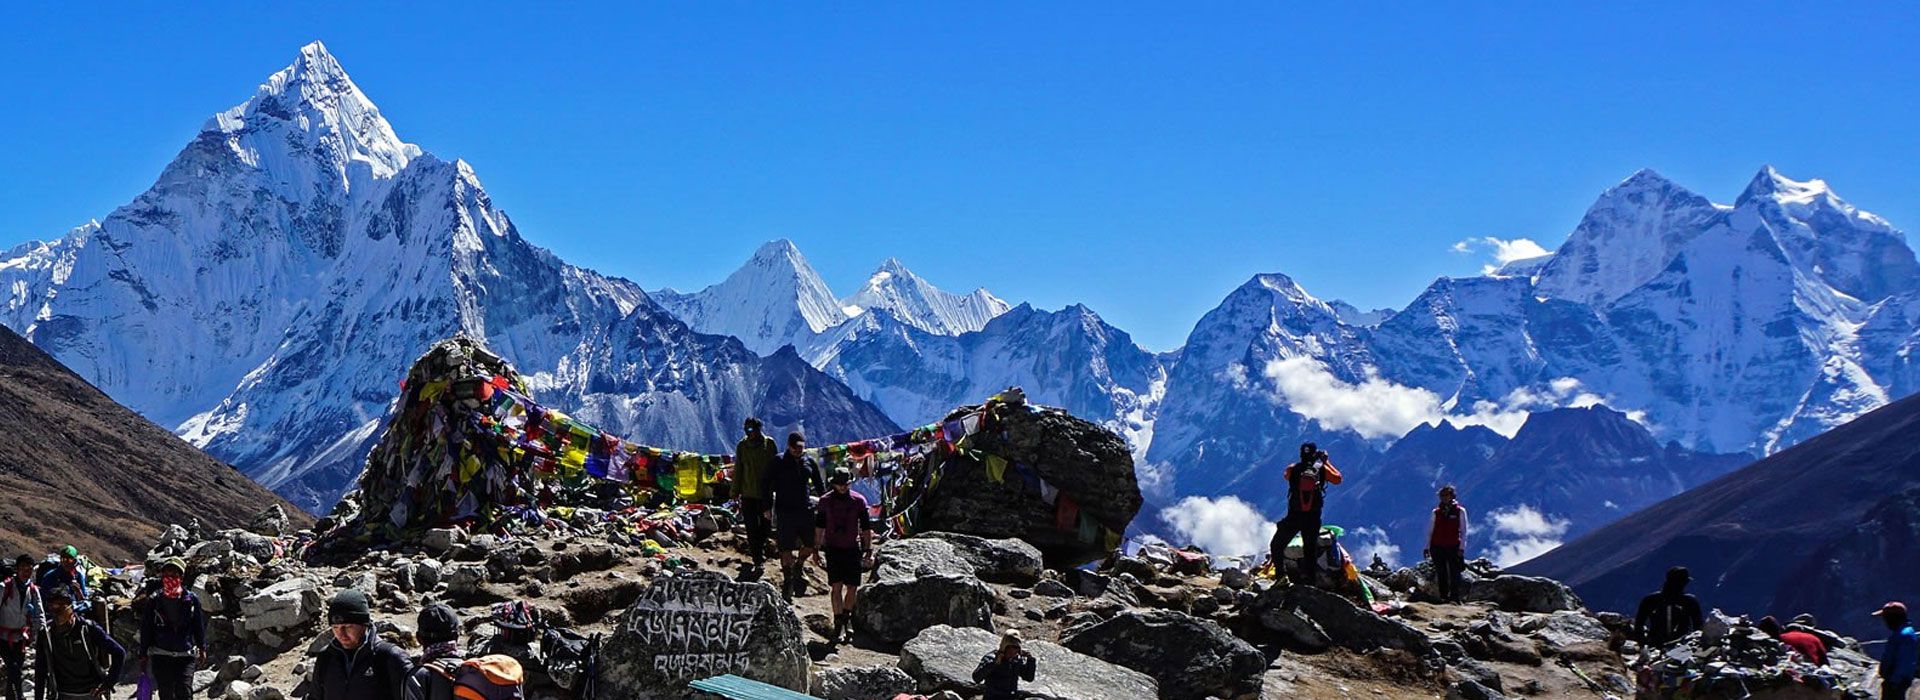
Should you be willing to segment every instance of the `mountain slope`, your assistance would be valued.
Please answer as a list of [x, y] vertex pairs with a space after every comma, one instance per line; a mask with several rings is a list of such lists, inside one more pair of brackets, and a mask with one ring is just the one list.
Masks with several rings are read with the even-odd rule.
[[1023, 304], [988, 321], [982, 329], [950, 336], [931, 333], [897, 318], [886, 310], [872, 309], [822, 337], [811, 358], [815, 364], [882, 408], [891, 418], [904, 425], [919, 425], [941, 419], [952, 406], [982, 399], [1011, 386], [1021, 386], [1030, 400], [1085, 416], [1132, 440], [1137, 452], [1148, 441], [1165, 381], [1165, 370], [1158, 358], [1135, 345], [1127, 334], [1107, 324], [1091, 310], [1079, 304], [1053, 313]]
[[296, 525], [310, 519], [238, 472], [118, 404], [14, 332], [0, 326], [0, 405], [0, 431], [14, 438], [0, 443], [0, 487], [9, 495], [0, 506], [0, 552], [47, 552], [70, 542], [104, 563], [137, 562], [168, 523], [185, 525], [195, 519], [212, 528], [244, 527], [255, 513], [275, 503], [283, 504]]
[[[595, 395], [620, 387], [628, 410], [603, 427], [664, 445], [668, 436], [699, 435], [703, 441], [675, 448], [721, 450], [742, 417], [729, 412], [759, 407], [765, 399], [722, 405], [700, 400], [722, 388], [739, 397], [772, 397], [765, 361], [722, 339], [702, 337], [657, 307], [636, 285], [567, 264], [525, 240], [463, 161], [445, 162], [401, 141], [323, 46], [315, 42], [243, 104], [212, 118], [148, 191], [99, 222], [48, 245], [22, 247], [0, 271], [0, 287], [10, 290], [4, 321], [118, 399], [311, 510], [326, 509], [357, 473], [402, 371], [435, 341], [458, 333], [478, 338], [525, 369], [537, 392], [562, 410], [612, 401]], [[790, 412], [840, 438], [888, 432], [892, 422], [823, 377], [807, 378], [819, 391], [797, 394]], [[676, 426], [660, 438], [639, 429]], [[636, 351], [635, 337], [657, 343]]]
[[1518, 567], [1524, 572], [1555, 577], [1572, 584], [1595, 608], [1626, 610], [1656, 585], [1667, 566], [1686, 565], [1694, 572], [1696, 591], [1707, 604], [1737, 613], [1785, 615], [1810, 612], [1837, 628], [1865, 634], [1873, 621], [1864, 614], [1886, 600], [1920, 597], [1920, 565], [1912, 558], [1920, 478], [1920, 396], [1904, 398], [1818, 436], [1620, 520]]

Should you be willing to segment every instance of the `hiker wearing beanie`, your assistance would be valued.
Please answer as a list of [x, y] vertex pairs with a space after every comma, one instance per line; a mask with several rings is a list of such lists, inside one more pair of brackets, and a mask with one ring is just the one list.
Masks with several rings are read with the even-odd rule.
[[985, 655], [972, 674], [973, 681], [983, 685], [984, 700], [1013, 700], [1021, 696], [1018, 687], [1020, 680], [1033, 681], [1036, 673], [1035, 659], [1022, 649], [1022, 638], [1017, 630], [1011, 630], [1003, 635], [997, 651]]
[[1643, 598], [1635, 618], [1635, 628], [1643, 644], [1659, 647], [1664, 647], [1703, 627], [1704, 622], [1699, 600], [1684, 591], [1691, 580], [1688, 568], [1676, 565], [1668, 571], [1662, 589]]
[[206, 659], [206, 618], [197, 597], [185, 587], [186, 565], [182, 559], [172, 558], [162, 563], [159, 573], [160, 591], [139, 607], [139, 641], [135, 651], [138, 662], [153, 677], [159, 700], [186, 700], [190, 697], [193, 670]]
[[1915, 678], [1916, 666], [1920, 664], [1920, 641], [1914, 628], [1909, 624], [1908, 611], [1904, 604], [1896, 601], [1887, 603], [1871, 615], [1881, 618], [1890, 633], [1883, 649], [1878, 673], [1882, 683], [1881, 699], [1888, 700], [1905, 698]]
[[1277, 523], [1277, 528], [1270, 543], [1270, 557], [1277, 579], [1284, 571], [1284, 551], [1294, 536], [1300, 536], [1303, 541], [1303, 559], [1293, 576], [1293, 582], [1311, 584], [1316, 582], [1326, 486], [1342, 483], [1342, 473], [1330, 463], [1327, 453], [1319, 450], [1315, 443], [1307, 442], [1300, 445], [1299, 460], [1286, 468], [1283, 473], [1288, 488], [1288, 503], [1285, 517]]
[[0, 662], [4, 662], [7, 687], [6, 700], [24, 700], [23, 682], [25, 667], [25, 652], [45, 626], [44, 614], [39, 588], [33, 581], [34, 557], [22, 553], [14, 561], [13, 575], [0, 582]]
[[787, 449], [773, 464], [767, 476], [767, 484], [771, 496], [776, 538], [784, 577], [782, 587], [783, 596], [788, 600], [805, 594], [804, 560], [811, 557], [816, 545], [812, 496], [821, 490], [819, 469], [816, 462], [805, 454], [805, 438], [796, 431], [788, 436]]
[[1456, 488], [1447, 484], [1438, 491], [1439, 505], [1434, 509], [1425, 555], [1433, 564], [1439, 596], [1445, 602], [1459, 602], [1461, 595], [1461, 578], [1465, 567], [1464, 548], [1468, 527], [1465, 509], [1456, 499]]
[[95, 622], [81, 617], [75, 609], [71, 589], [64, 587], [43, 590], [43, 601], [48, 611], [49, 625], [37, 644], [35, 697], [39, 700], [89, 700], [110, 697], [123, 668], [126, 650]]
[[842, 641], [851, 622], [861, 578], [872, 557], [872, 527], [868, 503], [862, 495], [851, 491], [851, 473], [846, 467], [835, 469], [830, 481], [831, 491], [821, 498], [816, 508], [816, 535], [825, 555], [824, 567], [830, 586], [831, 607], [834, 617], [834, 641]]
[[1827, 665], [1825, 642], [1815, 635], [1797, 630], [1784, 630], [1773, 616], [1767, 616], [1762, 618], [1756, 626], [1763, 632], [1777, 639], [1807, 661], [1815, 665], [1822, 666]]
[[390, 643], [371, 634], [371, 610], [366, 594], [350, 588], [341, 591], [329, 601], [327, 616], [333, 638], [316, 656], [312, 671], [310, 700], [405, 700], [411, 663], [405, 653]]
[[762, 572], [770, 526], [768, 519], [770, 506], [767, 475], [779, 454], [778, 444], [773, 438], [762, 433], [763, 427], [759, 419], [749, 417], [744, 422], [744, 437], [736, 444], [734, 474], [734, 483], [741, 503], [741, 515], [745, 519], [747, 532], [747, 547], [752, 564], [752, 574], [756, 579]]
[[452, 678], [459, 665], [464, 661], [459, 644], [460, 623], [456, 612], [445, 603], [434, 603], [423, 608], [418, 617], [416, 638], [423, 646], [422, 653], [415, 663], [407, 689], [407, 700], [455, 700]]

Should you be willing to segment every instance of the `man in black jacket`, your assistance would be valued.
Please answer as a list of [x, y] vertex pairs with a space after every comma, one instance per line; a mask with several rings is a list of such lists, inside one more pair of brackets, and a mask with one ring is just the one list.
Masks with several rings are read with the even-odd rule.
[[36, 667], [36, 698], [43, 700], [87, 700], [111, 697], [116, 680], [121, 675], [126, 650], [97, 624], [78, 615], [74, 608], [73, 591], [65, 586], [43, 591], [43, 599], [49, 614], [49, 626], [39, 643]]
[[1022, 649], [1022, 640], [1018, 631], [1010, 630], [1002, 638], [998, 649], [983, 658], [972, 674], [974, 681], [983, 685], [984, 700], [1013, 700], [1019, 696], [1018, 685], [1021, 680], [1031, 681], [1035, 678], [1036, 668], [1035, 659]]
[[1703, 627], [1703, 617], [1698, 599], [1684, 591], [1691, 580], [1687, 567], [1677, 566], [1669, 570], [1661, 590], [1647, 596], [1641, 601], [1635, 619], [1635, 628], [1643, 644], [1655, 647], [1665, 646]]
[[805, 594], [804, 560], [813, 554], [815, 547], [815, 519], [811, 498], [822, 492], [821, 476], [816, 462], [805, 454], [805, 438], [795, 431], [788, 436], [786, 452], [774, 461], [766, 477], [771, 498], [777, 544], [784, 574], [783, 595], [787, 600]]
[[460, 623], [457, 613], [445, 603], [435, 603], [424, 607], [418, 616], [416, 638], [424, 648], [414, 666], [408, 688], [408, 700], [453, 700], [452, 676], [463, 661], [459, 644]]
[[371, 613], [367, 596], [357, 589], [344, 589], [328, 603], [328, 621], [334, 638], [315, 658], [309, 700], [405, 700], [411, 662], [404, 652], [385, 640], [370, 635]]

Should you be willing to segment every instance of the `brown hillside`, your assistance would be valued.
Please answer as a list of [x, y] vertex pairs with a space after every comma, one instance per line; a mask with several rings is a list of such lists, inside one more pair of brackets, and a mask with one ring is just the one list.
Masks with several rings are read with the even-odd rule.
[[138, 561], [168, 523], [184, 523], [197, 516], [206, 527], [244, 527], [256, 513], [278, 502], [298, 526], [309, 524], [311, 517], [234, 470], [114, 401], [11, 330], [0, 326], [0, 495], [0, 554], [10, 557], [23, 552], [40, 555], [71, 542], [104, 565], [113, 566]]

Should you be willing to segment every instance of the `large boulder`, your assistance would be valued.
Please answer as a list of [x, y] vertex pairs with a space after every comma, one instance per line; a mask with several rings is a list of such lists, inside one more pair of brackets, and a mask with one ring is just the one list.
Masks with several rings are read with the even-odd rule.
[[1213, 622], [1169, 610], [1126, 611], [1095, 624], [1066, 631], [1061, 644], [1068, 649], [1151, 675], [1158, 682], [1161, 698], [1168, 700], [1199, 700], [1209, 697], [1231, 697], [1259, 692], [1267, 658], [1257, 649]]
[[1572, 589], [1555, 580], [1539, 577], [1504, 574], [1492, 578], [1472, 581], [1467, 584], [1465, 598], [1470, 601], [1492, 602], [1503, 610], [1514, 612], [1548, 613], [1565, 610], [1582, 610], [1585, 606]]
[[901, 643], [912, 639], [923, 630], [936, 625], [993, 629], [992, 611], [994, 596], [993, 590], [971, 575], [937, 573], [910, 578], [885, 580], [862, 588], [855, 614], [855, 624], [858, 629], [889, 643]]
[[828, 700], [890, 700], [899, 695], [912, 693], [917, 686], [917, 681], [904, 671], [894, 666], [875, 666], [871, 667], [847, 667], [824, 669], [816, 674], [813, 691], [814, 696]]
[[240, 600], [241, 613], [245, 620], [244, 630], [251, 632], [294, 630], [305, 628], [319, 619], [324, 598], [316, 582], [305, 578], [292, 578], [274, 584], [245, 597]]
[[1312, 586], [1295, 585], [1271, 588], [1259, 595], [1252, 608], [1262, 622], [1285, 634], [1285, 628], [1272, 625], [1269, 621], [1277, 620], [1281, 610], [1295, 611], [1317, 625], [1333, 645], [1358, 651], [1369, 651], [1381, 648], [1399, 649], [1424, 656], [1432, 651], [1431, 641], [1418, 630], [1400, 621], [1384, 617], [1361, 607], [1341, 596]]
[[[968, 438], [967, 448], [947, 456], [941, 476], [920, 499], [915, 525], [922, 530], [960, 533], [991, 539], [1018, 538], [1035, 546], [1051, 568], [1066, 569], [1103, 558], [1112, 549], [1109, 533], [1124, 533], [1142, 504], [1129, 443], [1110, 430], [1057, 409], [993, 403], [983, 429]], [[1087, 527], [1059, 528], [1060, 499], [1064, 499], [1087, 520]], [[947, 421], [965, 421], [982, 410], [978, 407], [963, 407], [948, 416]], [[1007, 461], [998, 481], [991, 477], [987, 455]]]
[[[1075, 652], [1053, 643], [1037, 640], [1026, 640], [1022, 647], [1035, 658], [1035, 681], [1021, 683], [1020, 690], [1026, 695], [1044, 700], [1135, 700], [1158, 697], [1157, 682], [1148, 675]], [[920, 692], [930, 694], [945, 690], [968, 694], [977, 693], [980, 687], [972, 681], [972, 673], [982, 658], [997, 648], [998, 636], [985, 630], [938, 625], [927, 629], [903, 646], [899, 658], [899, 666], [918, 681]]]
[[960, 555], [953, 544], [945, 540], [929, 537], [911, 537], [903, 539], [890, 540], [881, 544], [875, 551], [876, 579], [882, 581], [914, 578], [935, 573], [969, 576], [975, 576], [973, 564]]
[[944, 532], [931, 532], [921, 536], [945, 541], [951, 544], [958, 555], [972, 565], [975, 575], [987, 582], [1014, 584], [1032, 584], [1038, 580], [1045, 568], [1042, 553], [1030, 543], [1015, 538], [990, 539], [964, 534]]
[[689, 681], [728, 673], [802, 692], [808, 690], [810, 665], [801, 625], [792, 608], [765, 582], [737, 583], [716, 572], [696, 572], [654, 579], [636, 602], [622, 613], [614, 632], [604, 643], [600, 668], [601, 688], [606, 697], [642, 699], [686, 697]]

